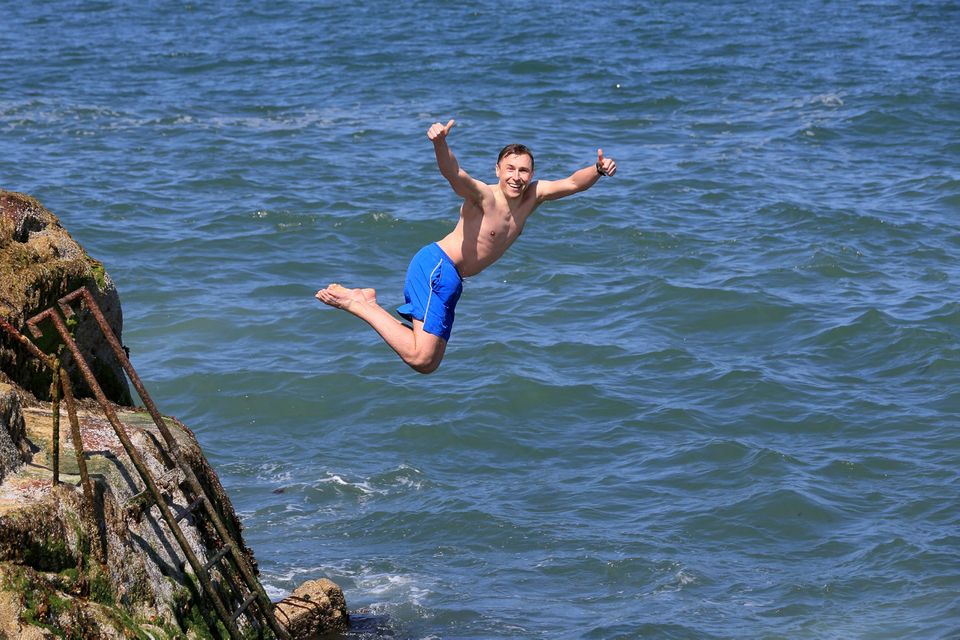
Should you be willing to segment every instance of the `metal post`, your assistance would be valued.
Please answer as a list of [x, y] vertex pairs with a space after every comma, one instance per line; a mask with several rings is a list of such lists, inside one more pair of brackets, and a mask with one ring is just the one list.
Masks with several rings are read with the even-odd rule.
[[92, 528], [91, 534], [95, 534], [100, 543], [96, 553], [98, 559], [102, 564], [107, 561], [107, 550], [106, 531], [101, 532], [96, 516], [94, 493], [86, 462], [86, 458], [75, 401], [69, 376], [66, 371], [60, 368], [60, 380], [67, 409], [71, 430], [71, 438], [74, 444], [75, 455], [80, 475], [82, 489], [84, 494], [89, 524]]
[[53, 477], [52, 482], [53, 486], [59, 485], [59, 452], [60, 394], [60, 371], [59, 364], [53, 367], [52, 363], [56, 362], [56, 358], [51, 355], [50, 359], [53, 370], [53, 375], [50, 389], [52, 401], [52, 440], [51, 444], [52, 454], [52, 471]]

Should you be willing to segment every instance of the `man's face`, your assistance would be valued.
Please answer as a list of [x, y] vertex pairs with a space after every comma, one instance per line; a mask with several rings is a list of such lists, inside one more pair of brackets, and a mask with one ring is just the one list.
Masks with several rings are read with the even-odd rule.
[[528, 154], [510, 154], [502, 158], [495, 168], [501, 189], [507, 197], [519, 197], [530, 183], [533, 174], [532, 159]]

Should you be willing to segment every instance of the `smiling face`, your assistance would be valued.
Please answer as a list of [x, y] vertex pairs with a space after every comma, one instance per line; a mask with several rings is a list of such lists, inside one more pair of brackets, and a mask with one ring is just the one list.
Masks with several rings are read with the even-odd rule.
[[533, 157], [528, 153], [508, 153], [500, 158], [496, 166], [496, 173], [501, 191], [509, 198], [520, 197], [533, 178]]

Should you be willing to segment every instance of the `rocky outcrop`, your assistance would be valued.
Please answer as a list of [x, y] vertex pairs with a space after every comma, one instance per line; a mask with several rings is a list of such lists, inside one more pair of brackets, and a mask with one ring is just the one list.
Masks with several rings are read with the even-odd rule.
[[[102, 406], [90, 399], [76, 401], [79, 442], [73, 440], [65, 406], [61, 420], [54, 420], [55, 405], [45, 400], [50, 373], [0, 326], [0, 368], [11, 384], [0, 383], [0, 638], [228, 638], [161, 509], [144, 489], [144, 481]], [[97, 377], [125, 381], [112, 389], [124, 391], [109, 408], [175, 516], [187, 547], [203, 566], [210, 563], [213, 582], [229, 582], [229, 573], [216, 559], [224, 544], [203, 508], [192, 509], [194, 494], [187, 475], [194, 475], [225, 529], [256, 573], [254, 553], [243, 543], [242, 527], [229, 498], [190, 429], [174, 418], [157, 417], [176, 444], [182, 464], [176, 464], [163, 432], [147, 412], [131, 407], [125, 380], [119, 368], [114, 370], [98, 332], [86, 333], [83, 316], [71, 328], [83, 353], [102, 364]], [[83, 284], [102, 302], [119, 336], [120, 306], [116, 291], [102, 267], [85, 253], [38, 202], [20, 194], [0, 193], [0, 315], [15, 327]], [[307, 638], [348, 628], [348, 617], [341, 589], [327, 579], [307, 583], [276, 607], [277, 619], [293, 638]], [[237, 620], [243, 634], [253, 634], [252, 622], [243, 615]], [[229, 597], [228, 608], [234, 610], [242, 596]], [[49, 341], [40, 347], [47, 352], [57, 346]], [[82, 483], [81, 462], [90, 482]], [[53, 483], [56, 467], [60, 483]]]
[[[139, 494], [143, 484], [111, 425], [91, 402], [79, 412], [82, 444], [93, 487], [94, 502], [88, 505], [80, 486], [79, 469], [72, 442], [64, 431], [60, 433], [60, 485], [52, 485], [52, 414], [50, 406], [38, 403], [22, 408], [9, 386], [0, 401], [11, 408], [0, 431], [15, 431], [19, 424], [26, 439], [35, 447], [31, 462], [8, 473], [0, 487], [0, 601], [19, 613], [13, 620], [0, 618], [0, 628], [9, 637], [19, 637], [27, 628], [55, 629], [77, 638], [174, 637], [206, 627], [204, 602], [180, 548], [156, 505]], [[185, 512], [190, 501], [182, 488], [183, 473], [169, 461], [155, 423], [143, 412], [118, 407], [117, 414], [133, 444], [177, 514]], [[252, 561], [252, 552], [243, 545], [241, 527], [225, 492], [204, 457], [191, 431], [178, 422], [169, 418], [165, 422], [179, 444], [186, 461], [208, 491], [224, 523]], [[205, 564], [216, 541], [203, 516], [195, 512], [179, 523], [194, 554]]]
[[[89, 256], [64, 228], [58, 218], [32, 197], [18, 193], [0, 190], [0, 315], [17, 327], [22, 327], [27, 319], [56, 304], [56, 300], [85, 285], [98, 302], [115, 334], [120, 338], [122, 330], [122, 312], [117, 289], [101, 263]], [[76, 340], [85, 346], [91, 366], [109, 399], [123, 405], [132, 404], [129, 388], [121, 367], [93, 322], [86, 321], [82, 312], [79, 319], [69, 321], [74, 327]], [[9, 380], [41, 399], [49, 399], [51, 372], [26, 353], [24, 347], [0, 331], [0, 369]], [[69, 353], [64, 353], [65, 363], [79, 396], [91, 395], [72, 363]], [[52, 352], [59, 340], [49, 326], [44, 338], [37, 342], [45, 352]]]
[[348, 615], [342, 590], [334, 583], [326, 578], [306, 582], [296, 589], [291, 595], [277, 603], [276, 610], [277, 617], [294, 638], [315, 638], [332, 630], [345, 629], [348, 625]]

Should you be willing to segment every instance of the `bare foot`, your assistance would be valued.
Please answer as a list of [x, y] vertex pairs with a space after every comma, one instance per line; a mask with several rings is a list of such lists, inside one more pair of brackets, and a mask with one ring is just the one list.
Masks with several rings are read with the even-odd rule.
[[355, 314], [358, 312], [357, 305], [367, 305], [376, 303], [375, 289], [348, 289], [336, 283], [332, 283], [325, 289], [318, 291], [314, 296], [324, 303], [330, 306], [348, 311]]

